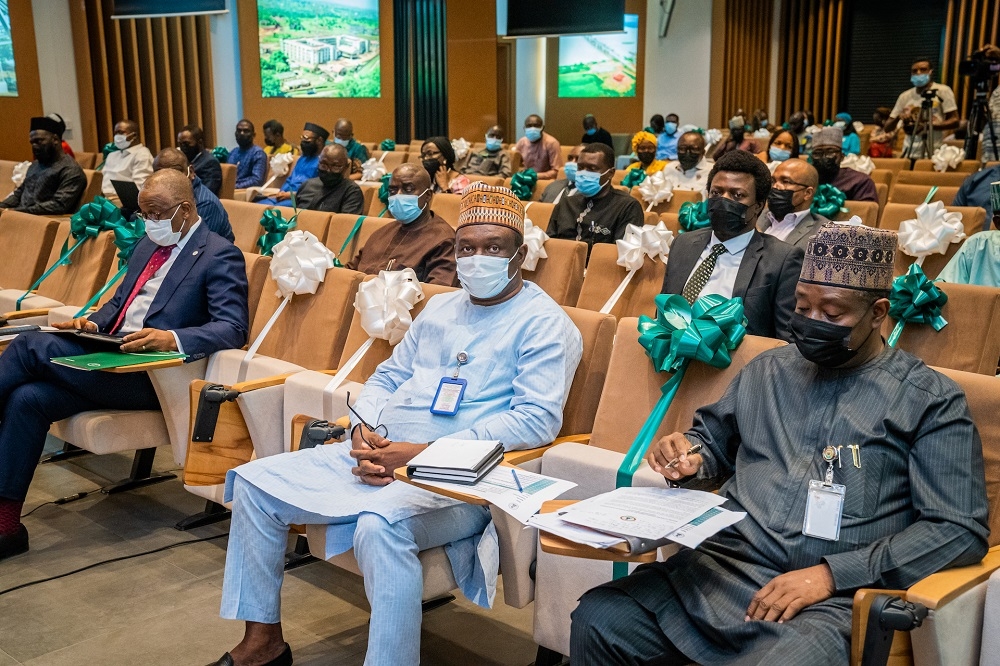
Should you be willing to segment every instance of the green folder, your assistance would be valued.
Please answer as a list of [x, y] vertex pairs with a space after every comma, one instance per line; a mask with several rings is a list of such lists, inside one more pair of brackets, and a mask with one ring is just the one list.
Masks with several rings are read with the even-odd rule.
[[186, 355], [178, 352], [157, 352], [127, 353], [116, 351], [109, 351], [73, 356], [50, 358], [51, 362], [63, 366], [86, 371], [97, 371], [142, 364], [157, 361], [186, 358]]

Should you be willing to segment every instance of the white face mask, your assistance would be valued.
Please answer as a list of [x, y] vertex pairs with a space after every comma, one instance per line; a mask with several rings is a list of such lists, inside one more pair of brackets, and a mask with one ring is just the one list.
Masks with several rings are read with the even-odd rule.
[[512, 279], [508, 274], [508, 267], [514, 257], [496, 257], [479, 255], [457, 258], [457, 275], [462, 285], [471, 296], [483, 300], [495, 297], [505, 289]]
[[114, 145], [120, 150], [123, 150], [129, 147], [131, 143], [125, 134], [115, 134], [113, 138]]
[[172, 228], [172, 221], [176, 214], [182, 204], [178, 204], [170, 218], [162, 219], [145, 218], [144, 221], [146, 235], [157, 245], [165, 247], [178, 244], [183, 231], [174, 232]]

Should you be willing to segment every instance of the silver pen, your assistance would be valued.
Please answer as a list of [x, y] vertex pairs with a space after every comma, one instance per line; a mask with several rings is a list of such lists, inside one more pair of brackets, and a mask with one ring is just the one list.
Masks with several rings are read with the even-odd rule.
[[[700, 453], [703, 447], [703, 445], [699, 443], [694, 445], [686, 452], [682, 455], [688, 456]], [[665, 465], [663, 469], [669, 469], [673, 467], [680, 462], [680, 457], [679, 457], [672, 460]]]

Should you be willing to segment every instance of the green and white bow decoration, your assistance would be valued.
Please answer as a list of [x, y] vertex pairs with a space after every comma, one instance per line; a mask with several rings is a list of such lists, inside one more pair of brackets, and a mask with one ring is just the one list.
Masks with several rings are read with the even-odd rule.
[[531, 199], [536, 184], [538, 180], [537, 172], [531, 168], [527, 168], [514, 174], [511, 179], [511, 189], [518, 198], [523, 201]]
[[842, 191], [830, 184], [820, 184], [815, 191], [813, 202], [810, 207], [810, 212], [832, 219], [839, 213], [848, 211], [843, 205], [847, 201], [846, 196]]
[[928, 279], [919, 264], [913, 263], [905, 275], [895, 278], [890, 294], [890, 304], [889, 315], [897, 322], [887, 341], [889, 346], [895, 347], [904, 328], [907, 323], [927, 324], [939, 332], [948, 323], [941, 315], [941, 309], [948, 301], [947, 295], [935, 285], [933, 281]]
[[217, 146], [211, 150], [211, 154], [216, 158], [219, 163], [226, 163], [228, 159], [229, 155], [229, 150], [224, 146]]
[[465, 139], [461, 137], [451, 140], [451, 145], [455, 153], [456, 160], [463, 160], [470, 150], [471, 144]]
[[622, 185], [630, 189], [635, 186], [639, 185], [648, 178], [645, 170], [638, 166], [637, 168], [629, 169], [622, 181]]
[[678, 216], [681, 233], [688, 232], [710, 227], [711, 223], [709, 217], [707, 199], [700, 202], [686, 202], [681, 205]]
[[652, 208], [662, 202], [669, 202], [672, 198], [673, 182], [667, 178], [665, 172], [661, 170], [648, 177], [638, 186], [638, 190], [643, 200], [648, 204], [645, 211], [650, 212]]
[[118, 249], [118, 271], [74, 316], [74, 318], [84, 316], [93, 306], [99, 302], [100, 298], [123, 278], [127, 271], [129, 261], [137, 244], [145, 235], [145, 227], [143, 221], [137, 216], [134, 220], [127, 220], [114, 228], [114, 243]]
[[369, 159], [362, 164], [362, 174], [361, 181], [371, 183], [380, 182], [383, 176], [387, 175], [388, 171], [383, 162], [386, 154], [385, 152], [377, 159], [373, 157]]
[[915, 208], [916, 218], [902, 221], [898, 233], [899, 249], [906, 254], [915, 258], [915, 265], [922, 265], [924, 258], [932, 254], [946, 254], [951, 244], [960, 242], [966, 238], [961, 212], [948, 212], [941, 201], [921, 204]]
[[396, 147], [395, 141], [388, 139], [383, 139], [379, 145], [379, 149], [382, 151], [394, 151]]
[[266, 256], [272, 256], [274, 249], [296, 225], [297, 211], [290, 219], [286, 221], [279, 210], [271, 208], [265, 211], [260, 221], [264, 232], [257, 242], [261, 255]]
[[618, 253], [617, 264], [628, 270], [624, 278], [600, 310], [604, 314], [610, 313], [637, 272], [644, 266], [646, 257], [654, 261], [658, 260], [666, 264], [674, 237], [672, 233], [661, 220], [655, 225], [644, 225], [640, 227], [631, 224], [627, 225], [623, 238], [616, 241]]

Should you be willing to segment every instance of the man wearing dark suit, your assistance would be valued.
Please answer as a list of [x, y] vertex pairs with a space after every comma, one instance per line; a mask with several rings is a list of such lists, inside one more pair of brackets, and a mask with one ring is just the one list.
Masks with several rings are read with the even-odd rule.
[[711, 228], [680, 234], [673, 243], [661, 293], [681, 294], [692, 304], [700, 295], [715, 294], [742, 298], [749, 334], [790, 340], [788, 325], [794, 306], [794, 292], [803, 257], [803, 250], [756, 231], [754, 225], [766, 202], [771, 186], [771, 175], [764, 163], [747, 151], [731, 151], [717, 160], [708, 178], [708, 206]]
[[[126, 274], [112, 299], [94, 314], [56, 326], [124, 336], [123, 352], [180, 351], [195, 361], [222, 349], [239, 348], [247, 342], [249, 327], [247, 283], [243, 253], [230, 242], [209, 231], [196, 212], [190, 181], [179, 172], [167, 168], [150, 175], [138, 197], [148, 236], [138, 242]], [[118, 374], [80, 371], [51, 363], [50, 358], [112, 350], [114, 346], [51, 333], [37, 332], [19, 335], [0, 357], [0, 559], [27, 551], [29, 535], [19, 520], [22, 506], [50, 424], [84, 411], [103, 409], [159, 410], [159, 401], [145, 372]]]
[[217, 197], [221, 188], [222, 178], [221, 166], [217, 158], [206, 148], [203, 129], [195, 125], [188, 125], [183, 127], [177, 136], [177, 147], [187, 158], [191, 166], [204, 185]]
[[829, 219], [810, 210], [818, 183], [818, 174], [815, 168], [804, 160], [789, 160], [779, 163], [773, 174], [774, 183], [768, 198], [767, 211], [762, 215], [758, 224], [758, 230], [805, 251], [810, 241], [823, 225], [830, 223]]

